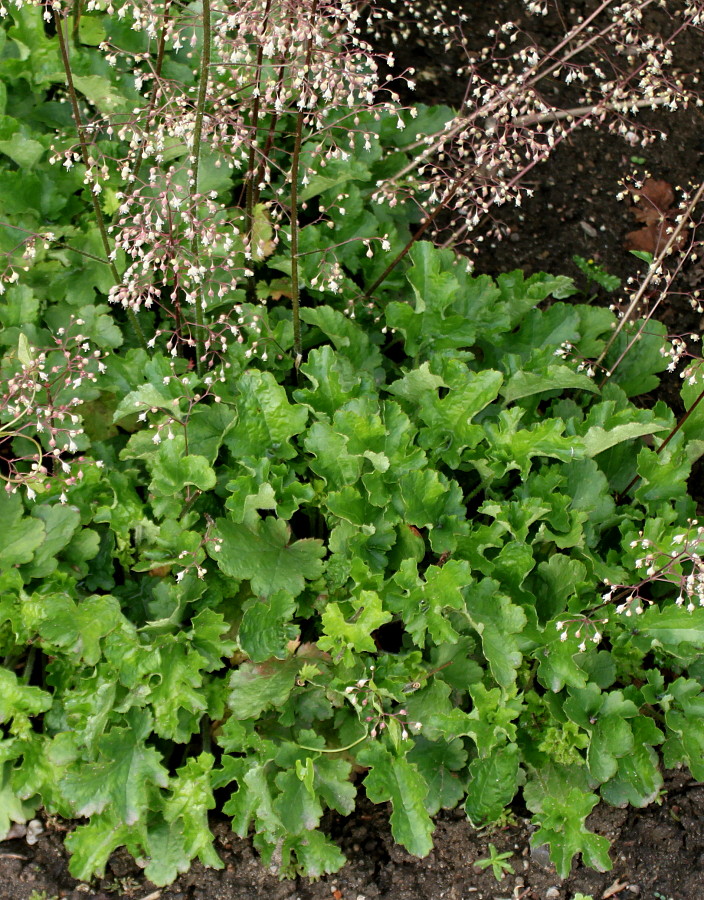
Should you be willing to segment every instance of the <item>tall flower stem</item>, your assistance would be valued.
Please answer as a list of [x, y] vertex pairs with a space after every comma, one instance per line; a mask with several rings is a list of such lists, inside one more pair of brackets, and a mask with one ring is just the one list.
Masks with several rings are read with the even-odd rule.
[[[249, 151], [246, 192], [245, 227], [247, 238], [251, 245], [252, 240], [255, 185], [256, 147], [260, 108], [260, 92], [257, 88], [251, 112], [251, 128], [252, 140]], [[257, 53], [256, 69], [258, 86], [263, 62], [263, 45], [260, 41]], [[262, 30], [264, 33], [267, 27], [271, 4], [271, 0], [267, 0], [264, 13]]]
[[[254, 221], [256, 162], [256, 147], [260, 108], [260, 98], [259, 83], [263, 61], [263, 45], [260, 41], [258, 49], [256, 65], [257, 87], [251, 113], [251, 128], [252, 140], [249, 151], [246, 188], [245, 213], [245, 233], [249, 251], [253, 256]], [[256, 298], [255, 276], [254, 272], [248, 279], [247, 295], [252, 304]], [[267, 0], [263, 17], [262, 37], [266, 31], [271, 4], [271, 0]]]
[[82, 13], [82, 0], [76, 0], [73, 10], [73, 16], [72, 35], [73, 43], [77, 46], [80, 40], [79, 28], [80, 26], [80, 21]]
[[[192, 182], [194, 193], [198, 193], [199, 169], [204, 115], [207, 93], [211, 55], [211, 7], [210, 0], [203, 0], [202, 9], [203, 43], [201, 58], [200, 76], [191, 157], [193, 161], [193, 169]], [[202, 367], [204, 318], [203, 314], [204, 294], [201, 286], [196, 303], [195, 315], [196, 319], [196, 332], [195, 336], [196, 354], [196, 371], [200, 374]], [[196, 231], [191, 241], [191, 249], [194, 261], [197, 261], [199, 253], [199, 240]]]
[[[594, 366], [601, 366], [604, 360], [623, 328], [630, 320], [645, 294], [648, 287], [655, 276], [660, 274], [663, 261], [677, 244], [683, 231], [687, 228], [692, 213], [704, 195], [704, 182], [702, 182], [678, 220], [668, 239], [653, 260], [645, 277], [641, 283], [628, 308], [614, 330]], [[642, 327], [629, 342], [626, 348], [609, 368], [608, 373], [602, 382], [603, 386], [623, 360], [642, 332]], [[648, 316], [646, 321], [652, 316], [654, 308]]]
[[[86, 173], [90, 173], [91, 167], [86, 134], [85, 129], [81, 115], [74, 83], [66, 38], [64, 31], [62, 18], [58, 10], [54, 10], [54, 18], [72, 111], [80, 145], [82, 158]], [[103, 214], [98, 196], [90, 185], [90, 193], [96, 222], [111, 273], [115, 284], [119, 284], [121, 279], [111, 255], [111, 249]], [[133, 310], [127, 307], [127, 317], [142, 348], [148, 351], [148, 347], [144, 334]]]
[[[150, 120], [155, 108], [163, 66], [166, 46], [167, 26], [170, 18], [171, 4], [172, 0], [166, 0], [164, 7], [164, 17], [157, 48], [157, 56], [154, 69], [154, 81], [150, 95], [147, 111], [146, 122], [148, 128]], [[144, 141], [141, 140], [132, 169], [132, 180], [134, 181], [138, 176], [143, 162], [144, 152]]]
[[[273, 147], [277, 128], [279, 121], [279, 116], [275, 112], [271, 114], [267, 138], [260, 156], [259, 162], [253, 182], [253, 194], [252, 201], [254, 207], [259, 202], [260, 196], [260, 185], [264, 177], [266, 162]], [[277, 90], [280, 90], [284, 80], [286, 65], [281, 65], [279, 71]]]
[[300, 298], [298, 274], [298, 178], [303, 120], [302, 110], [297, 117], [295, 141], [291, 170], [291, 192], [290, 196], [291, 210], [291, 288], [293, 331], [293, 347], [296, 369], [300, 364], [302, 357], [302, 347], [300, 317]]
[[[684, 414], [657, 449], [656, 453], [660, 454], [681, 429], [700, 404], [704, 399], [704, 390], [702, 390], [690, 407]], [[633, 487], [637, 483], [641, 476], [636, 474], [629, 483], [620, 493], [618, 499], [620, 503], [623, 500]]]
[[[302, 93], [300, 107], [296, 122], [295, 138], [291, 168], [290, 220], [291, 228], [291, 290], [293, 333], [293, 345], [295, 365], [297, 370], [302, 360], [302, 347], [300, 317], [300, 298], [298, 274], [298, 240], [299, 236], [298, 217], [298, 183], [303, 127], [305, 116], [305, 98]], [[309, 72], [313, 49], [313, 40], [310, 36], [307, 41], [304, 74]], [[316, 13], [317, 1], [311, 8], [311, 19]]]

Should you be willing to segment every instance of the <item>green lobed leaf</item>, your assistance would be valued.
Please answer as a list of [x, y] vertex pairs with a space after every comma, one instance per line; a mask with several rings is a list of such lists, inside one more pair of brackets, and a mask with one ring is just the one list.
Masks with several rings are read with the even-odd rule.
[[538, 846], [545, 843], [550, 844], [550, 856], [561, 878], [568, 878], [573, 857], [581, 852], [584, 863], [600, 871], [609, 871], [613, 866], [608, 854], [609, 842], [605, 837], [590, 832], [585, 825], [585, 820], [598, 801], [598, 797], [591, 793], [585, 793], [577, 788], [571, 788], [560, 798], [551, 795], [543, 798], [540, 812], [534, 816], [533, 821], [540, 826], [531, 839], [532, 846]]
[[186, 454], [185, 439], [182, 435], [177, 435], [173, 438], [163, 441], [149, 463], [152, 470], [152, 478], [149, 488], [155, 495], [168, 497], [177, 495], [189, 484], [203, 491], [211, 490], [215, 485], [216, 478], [215, 473], [204, 456]]
[[0, 667], [0, 723], [10, 723], [10, 734], [29, 734], [30, 730], [29, 717], [34, 716], [49, 709], [51, 705], [51, 695], [37, 687], [24, 684], [19, 681], [15, 673]]
[[357, 760], [361, 765], [371, 767], [364, 781], [367, 796], [373, 803], [392, 802], [391, 827], [394, 838], [413, 854], [420, 857], [426, 856], [433, 846], [431, 837], [434, 827], [425, 807], [428, 785], [416, 767], [403, 756], [395, 756], [378, 743], [366, 747], [357, 754]]
[[521, 782], [519, 766], [519, 750], [515, 744], [508, 744], [488, 757], [478, 757], [469, 764], [470, 779], [467, 788], [467, 797], [464, 808], [472, 824], [477, 827], [496, 821], [510, 803], [518, 789]]
[[518, 606], [512, 604], [509, 598], [500, 592], [498, 583], [491, 579], [484, 579], [477, 585], [470, 586], [466, 594], [466, 607], [469, 620], [481, 638], [484, 655], [488, 662], [493, 677], [500, 686], [508, 688], [515, 682], [517, 669], [523, 660], [516, 637], [523, 629], [527, 621], [524, 611]]
[[290, 621], [297, 606], [294, 599], [288, 591], [278, 591], [266, 599], [253, 598], [246, 606], [238, 632], [238, 638], [241, 648], [254, 663], [263, 662], [272, 657], [285, 659], [287, 655], [287, 644], [298, 636], [300, 629]]
[[552, 364], [547, 367], [543, 373], [538, 373], [520, 370], [510, 377], [500, 392], [507, 403], [529, 396], [547, 391], [571, 389], [586, 390], [596, 394], [599, 390], [591, 378], [565, 365]]
[[114, 727], [98, 741], [99, 755], [95, 762], [79, 761], [77, 765], [69, 768], [61, 781], [61, 791], [78, 816], [90, 816], [107, 810], [114, 822], [129, 826], [138, 823], [152, 803], [154, 788], [165, 788], [168, 784], [168, 774], [162, 763], [162, 758], [156, 749], [146, 746], [145, 741], [150, 735], [153, 723], [150, 715], [143, 710], [132, 710], [127, 727]]
[[430, 741], [420, 736], [416, 739], [414, 748], [408, 755], [409, 762], [415, 765], [428, 785], [428, 793], [425, 800], [426, 811], [433, 817], [442, 809], [453, 809], [465, 795], [466, 779], [463, 771], [467, 760], [467, 754], [460, 739], [456, 738], [450, 741]]
[[50, 649], [60, 650], [74, 657], [76, 662], [81, 659], [88, 665], [95, 665], [102, 655], [101, 644], [104, 638], [122, 625], [124, 621], [118, 600], [110, 595], [91, 595], [77, 603], [65, 594], [50, 594], [42, 598], [41, 607], [37, 609], [39, 633]]
[[324, 651], [329, 651], [334, 655], [343, 654], [346, 662], [350, 665], [354, 659], [353, 653], [375, 652], [376, 648], [372, 632], [392, 619], [391, 614], [382, 608], [382, 600], [375, 591], [360, 591], [358, 596], [350, 598], [349, 603], [352, 611], [346, 617], [338, 603], [328, 603], [322, 615], [323, 636], [318, 640], [318, 647]]
[[231, 690], [228, 700], [228, 705], [234, 716], [240, 719], [255, 718], [270, 707], [279, 708], [285, 703], [294, 687], [299, 665], [297, 660], [289, 659], [285, 661], [272, 660], [261, 664], [243, 663], [230, 677], [229, 686]]
[[321, 558], [325, 552], [322, 541], [309, 538], [290, 542], [291, 532], [286, 523], [278, 518], [269, 517], [265, 519], [257, 519], [253, 527], [236, 524], [226, 519], [217, 519], [217, 537], [221, 543], [220, 549], [214, 550], [212, 543], [207, 550], [216, 560], [221, 570], [229, 577], [241, 580], [249, 580], [253, 591], [266, 598], [279, 591], [285, 591], [295, 597], [303, 591], [306, 580], [316, 579], [322, 572]]
[[401, 589], [405, 589], [404, 594], [395, 594], [390, 598], [391, 608], [402, 616], [405, 628], [417, 646], [424, 647], [427, 632], [435, 644], [458, 642], [459, 635], [450, 622], [445, 610], [465, 610], [463, 591], [472, 582], [470, 565], [465, 560], [448, 560], [443, 567], [428, 566], [422, 579], [418, 577], [416, 562], [411, 559], [405, 559], [393, 579]]
[[291, 444], [291, 438], [304, 430], [308, 417], [308, 411], [304, 406], [289, 404], [284, 388], [277, 384], [272, 373], [248, 370], [239, 377], [237, 385], [238, 393], [236, 405], [238, 420], [237, 427], [228, 431], [223, 440], [234, 458], [256, 460], [263, 458], [286, 460], [294, 458], [297, 453]]
[[65, 842], [66, 847], [72, 855], [69, 864], [69, 870], [74, 877], [82, 881], [88, 881], [95, 876], [103, 874], [109, 857], [119, 847], [127, 845], [135, 856], [139, 856], [141, 848], [134, 828], [120, 822], [120, 821], [108, 811], [98, 816], [93, 816], [88, 824], [80, 825], [67, 836]]
[[19, 493], [9, 493], [4, 490], [0, 490], [0, 519], [3, 523], [3, 527], [0, 531], [0, 569], [6, 569], [19, 564], [29, 563], [32, 559], [35, 552], [45, 538], [46, 530], [43, 522], [39, 519], [24, 516], [21, 498]]

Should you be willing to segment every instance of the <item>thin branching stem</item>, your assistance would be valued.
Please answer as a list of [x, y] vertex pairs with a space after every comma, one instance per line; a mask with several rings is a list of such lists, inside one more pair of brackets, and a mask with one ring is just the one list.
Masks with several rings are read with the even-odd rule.
[[[54, 20], [61, 54], [74, 121], [77, 131], [83, 161], [87, 175], [91, 170], [91, 166], [87, 139], [75, 88], [66, 38], [63, 26], [63, 20], [58, 10], [54, 10]], [[93, 189], [94, 185], [88, 185], [96, 222], [106, 256], [115, 284], [119, 284], [121, 280], [113, 258], [102, 209], [97, 195]], [[148, 351], [148, 347], [144, 334], [133, 310], [127, 307], [127, 317], [142, 348]]]
[[374, 292], [389, 276], [410, 251], [414, 245], [430, 227], [454, 195], [471, 176], [469, 173], [465, 173], [464, 177], [456, 181], [448, 194], [424, 220], [420, 226], [402, 249], [387, 266], [378, 278], [364, 292], [358, 299], [364, 300], [369, 299]]

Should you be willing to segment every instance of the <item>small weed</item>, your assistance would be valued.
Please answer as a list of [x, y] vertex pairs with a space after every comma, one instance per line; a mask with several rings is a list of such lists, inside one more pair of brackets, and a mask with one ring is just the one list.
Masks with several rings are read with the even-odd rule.
[[501, 881], [506, 873], [514, 874], [514, 870], [512, 866], [508, 861], [513, 854], [510, 851], [499, 854], [496, 847], [493, 843], [489, 843], [489, 849], [490, 855], [488, 858], [477, 860], [474, 864], [474, 866], [484, 870], [491, 866], [496, 881]]
[[594, 282], [608, 292], [612, 292], [618, 289], [621, 283], [620, 279], [616, 276], [609, 274], [603, 267], [599, 265], [592, 259], [586, 259], [578, 255], [573, 255], [573, 261], [587, 278], [589, 282]]

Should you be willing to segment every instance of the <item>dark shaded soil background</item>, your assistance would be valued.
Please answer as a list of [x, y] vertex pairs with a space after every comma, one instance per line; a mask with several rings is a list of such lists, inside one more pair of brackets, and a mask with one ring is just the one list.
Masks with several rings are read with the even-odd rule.
[[[281, 882], [261, 866], [250, 844], [232, 835], [225, 822], [215, 822], [216, 846], [226, 867], [222, 870], [204, 869], [199, 863], [167, 889], [157, 890], [142, 878], [140, 870], [126, 852], [113, 855], [104, 878], [91, 886], [78, 883], [67, 874], [63, 827], [47, 822], [38, 843], [30, 848], [22, 839], [0, 843], [0, 897], [4, 900], [29, 900], [33, 891], [72, 900], [110, 900], [120, 895], [132, 900], [383, 900], [572, 900], [578, 892], [598, 900], [699, 900], [704, 894], [704, 786], [679, 773], [669, 776], [662, 804], [639, 810], [624, 810], [601, 806], [589, 817], [588, 826], [613, 840], [611, 853], [613, 870], [602, 874], [575, 864], [571, 877], [563, 882], [555, 872], [544, 849], [530, 850], [531, 825], [518, 815], [515, 822], [489, 834], [473, 830], [461, 810], [441, 813], [437, 820], [436, 847], [425, 860], [414, 858], [392, 842], [386, 809], [362, 802], [353, 818], [329, 820], [327, 826], [350, 860], [342, 871], [313, 883], [303, 879]], [[502, 853], [510, 852], [513, 872], [497, 882], [490, 869], [482, 871], [472, 864], [489, 856], [489, 841]]]
[[[214, 820], [217, 848], [226, 866], [222, 871], [207, 870], [198, 864], [169, 889], [155, 890], [125, 852], [113, 855], [104, 878], [91, 885], [80, 884], [68, 875], [62, 823], [43, 820], [44, 831], [31, 847], [22, 836], [0, 843], [0, 900], [28, 900], [33, 895], [81, 900], [102, 900], [121, 895], [134, 900], [442, 900], [572, 900], [578, 892], [607, 900], [697, 900], [704, 897], [704, 787], [682, 773], [670, 773], [661, 803], [642, 810], [598, 807], [588, 822], [592, 829], [612, 839], [613, 871], [599, 874], [576, 863], [570, 878], [562, 883], [542, 849], [530, 851], [531, 826], [517, 808], [514, 822], [492, 833], [474, 832], [461, 809], [439, 815], [434, 850], [425, 861], [410, 856], [391, 841], [387, 810], [361, 801], [355, 816], [345, 820], [331, 817], [326, 826], [350, 859], [343, 871], [314, 883], [304, 880], [281, 882], [261, 866], [250, 844], [233, 836], [224, 821]], [[623, 247], [624, 236], [635, 226], [626, 204], [617, 200], [619, 181], [635, 171], [648, 172], [676, 187], [701, 179], [704, 166], [704, 111], [695, 108], [673, 112], [643, 112], [640, 120], [668, 136], [645, 149], [633, 149], [619, 137], [583, 130], [557, 149], [552, 159], [531, 173], [535, 195], [520, 207], [504, 207], [495, 213], [507, 237], [500, 241], [488, 239], [476, 261], [476, 271], [495, 274], [517, 268], [580, 276], [571, 256], [591, 258], [624, 281], [638, 273], [640, 265]], [[465, 88], [454, 73], [462, 58], [444, 50], [441, 41], [415, 31], [394, 50], [400, 68], [413, 65], [418, 71], [416, 101], [459, 105]], [[463, 7], [469, 18], [466, 28], [477, 48], [496, 19], [517, 21], [550, 46], [563, 33], [560, 14], [568, 21], [594, 7], [593, 2], [557, 2], [558, 12], [543, 18], [526, 18], [520, 0], [464, 0]], [[684, 299], [671, 299], [658, 315], [672, 334], [701, 333], [703, 322]], [[472, 863], [489, 855], [489, 841], [501, 852], [511, 851], [514, 871], [498, 883], [490, 870], [476, 869]], [[678, 46], [676, 60], [683, 71], [701, 73], [703, 40], [693, 34]], [[704, 283], [701, 262], [686, 269], [677, 288], [686, 292]], [[678, 408], [678, 378], [666, 379], [657, 394]], [[702, 497], [702, 467], [696, 468], [690, 485], [695, 496]], [[645, 158], [645, 164], [633, 163], [633, 156]]]

